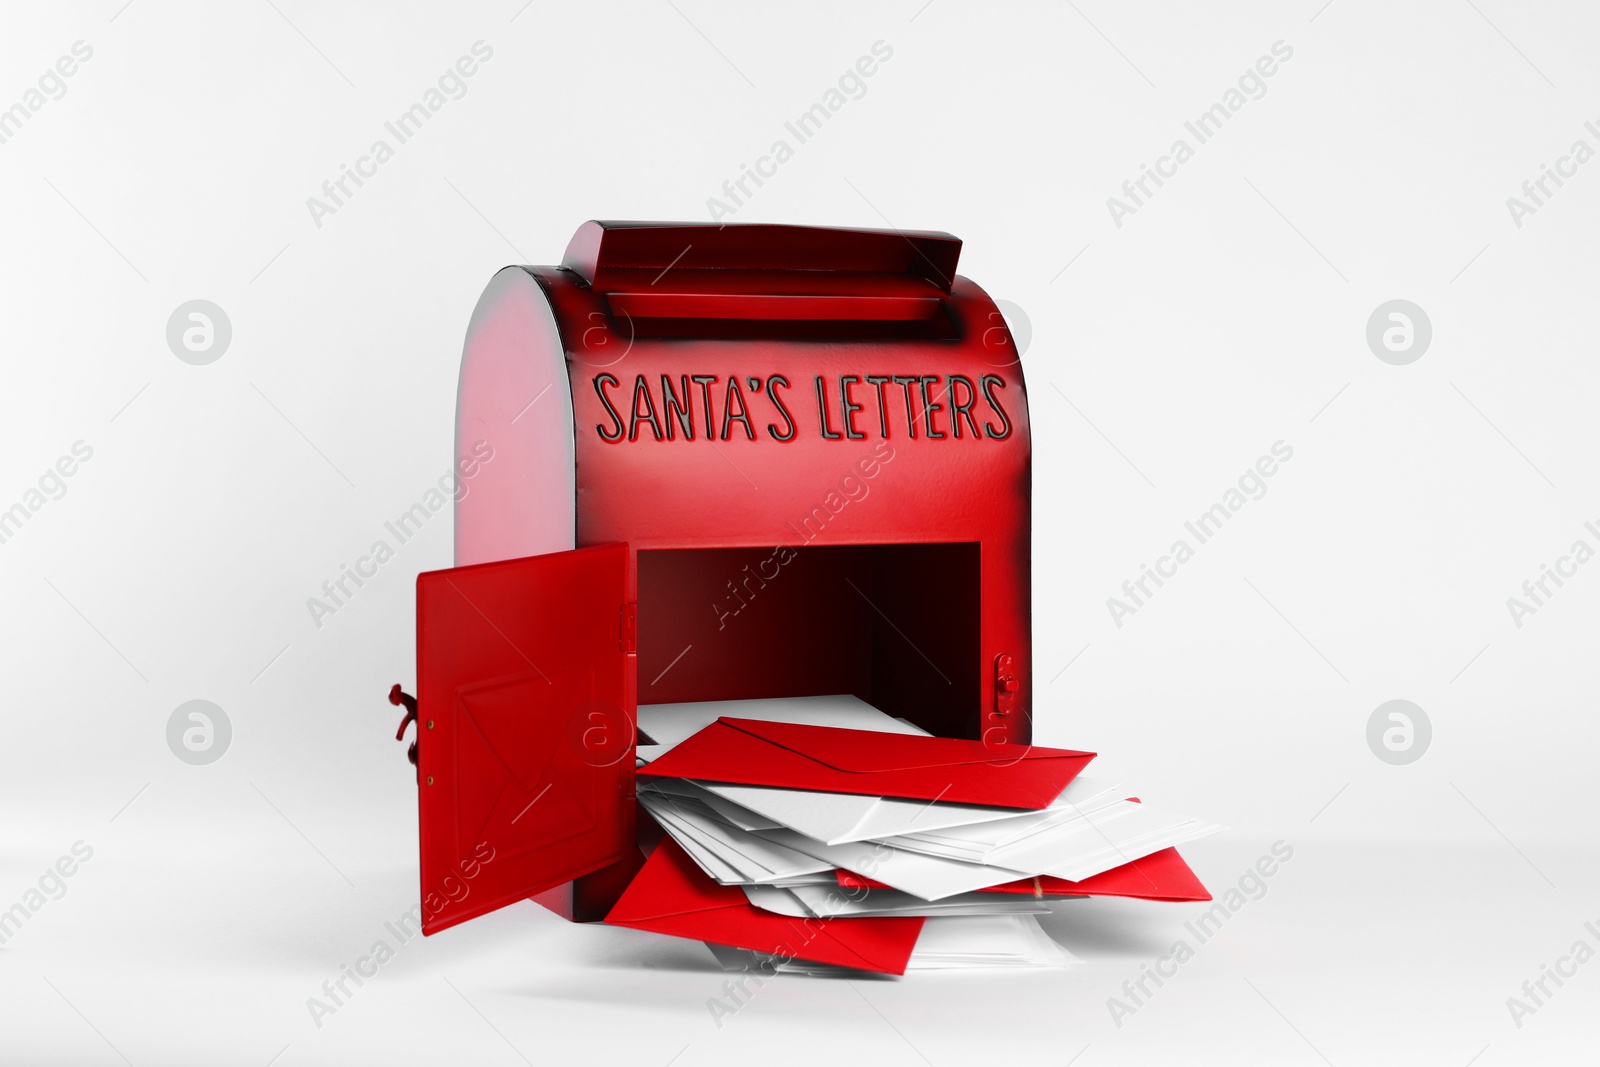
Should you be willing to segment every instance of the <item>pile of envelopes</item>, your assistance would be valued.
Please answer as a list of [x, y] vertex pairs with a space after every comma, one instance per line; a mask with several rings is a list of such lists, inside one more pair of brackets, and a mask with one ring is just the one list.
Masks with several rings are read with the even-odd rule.
[[724, 964], [820, 974], [865, 971], [902, 974], [909, 968], [1062, 966], [1075, 961], [1039, 927], [1037, 916], [1062, 899], [1104, 895], [1177, 902], [1211, 899], [1173, 846], [1216, 832], [1220, 826], [1151, 809], [1115, 783], [1081, 775], [1094, 753], [1025, 746], [1001, 752], [973, 741], [935, 737], [849, 696], [642, 707], [638, 800], [666, 834], [610, 913], [608, 923], [706, 941]]

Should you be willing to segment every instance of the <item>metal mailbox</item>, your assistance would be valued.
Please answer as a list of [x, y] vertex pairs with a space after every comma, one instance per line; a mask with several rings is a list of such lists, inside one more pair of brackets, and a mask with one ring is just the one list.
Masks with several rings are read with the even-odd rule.
[[982, 740], [998, 749], [1030, 741], [1030, 436], [1025, 386], [1012, 337], [990, 296], [956, 272], [960, 242], [949, 234], [761, 225], [588, 222], [576, 232], [559, 267], [510, 266], [494, 275], [471, 317], [461, 366], [455, 448], [464, 465], [489, 453], [455, 507], [455, 568], [419, 575], [417, 591], [417, 698], [391, 693], [416, 719], [424, 930], [430, 933], [528, 896], [574, 920], [600, 919], [638, 865], [634, 792], [637, 705], [847, 693], [940, 735]]

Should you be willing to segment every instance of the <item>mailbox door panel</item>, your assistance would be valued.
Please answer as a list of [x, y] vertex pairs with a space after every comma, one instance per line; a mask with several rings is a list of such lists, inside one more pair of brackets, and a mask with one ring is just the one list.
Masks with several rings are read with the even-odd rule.
[[433, 933], [623, 859], [630, 844], [627, 809], [633, 790], [634, 711], [630, 694], [629, 615], [625, 610], [628, 548], [622, 543], [424, 573], [418, 577], [418, 768], [421, 888], [424, 933]]

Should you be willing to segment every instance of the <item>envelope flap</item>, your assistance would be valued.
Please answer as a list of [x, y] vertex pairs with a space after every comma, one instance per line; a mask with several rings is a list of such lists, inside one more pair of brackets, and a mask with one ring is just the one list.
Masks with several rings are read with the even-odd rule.
[[700, 874], [691, 858], [669, 838], [661, 844], [637, 873], [606, 917], [607, 922], [618, 926], [747, 905], [747, 899], [738, 887], [721, 885]]
[[607, 923], [718, 943], [758, 952], [902, 975], [924, 920], [913, 917], [871, 917], [823, 919], [800, 919], [765, 911], [750, 904], [740, 888], [715, 884], [670, 837], [653, 852], [606, 918]]
[[[983, 888], [979, 892], [998, 894], [1029, 895], [1039, 897], [1072, 896], [1108, 896], [1168, 902], [1202, 902], [1214, 899], [1173, 846], [1076, 882], [1047, 875], [1022, 879]], [[884, 883], [841, 868], [836, 870], [835, 878], [840, 887], [878, 889], [891, 888]]]
[[[805, 920], [798, 928], [814, 932], [811, 946], [797, 946], [796, 958], [818, 960], [880, 973], [904, 974], [910, 954], [926, 920], [924, 916], [863, 916]], [[814, 948], [816, 942], [825, 938], [832, 952], [826, 954]], [[835, 935], [846, 930], [855, 936], [844, 938]], [[906, 940], [909, 929], [910, 943]], [[851, 956], [855, 962], [847, 962]]]
[[842, 772], [866, 774], [986, 764], [1005, 766], [1024, 760], [1089, 757], [1092, 753], [1048, 748], [1013, 746], [997, 748], [978, 741], [723, 717], [717, 722]]

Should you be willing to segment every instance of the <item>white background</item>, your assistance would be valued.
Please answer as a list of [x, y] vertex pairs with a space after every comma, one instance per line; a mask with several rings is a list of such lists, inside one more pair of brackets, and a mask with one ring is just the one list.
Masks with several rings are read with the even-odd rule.
[[[1600, 518], [1592, 318], [1600, 163], [1590, 163], [1518, 228], [1505, 203], [1600, 118], [1594, 10], [1510, 2], [963, 5], [950, 0], [778, 9], [695, 0], [625, 4], [322, 5], [108, 2], [7, 7], [0, 37], [0, 108], [12, 105], [79, 39], [94, 55], [0, 150], [4, 323], [0, 507], [10, 507], [79, 439], [94, 455], [0, 550], [5, 710], [0, 910], [16, 903], [77, 840], [94, 854], [0, 951], [1, 1059], [39, 1063], [618, 1062], [1079, 1063], [1513, 1063], [1579, 1055], [1592, 1038], [1600, 965], [1592, 962], [1517, 1027], [1505, 1002], [1599, 921], [1594, 642], [1600, 563], [1590, 563], [1517, 628], [1505, 603]], [[1106, 1002], [1166, 950], [1199, 908], [1089, 900], [1049, 924], [1088, 964], [1060, 974], [773, 982], [719, 1029], [705, 1007], [725, 979], [701, 945], [618, 929], [569, 926], [527, 903], [404, 949], [320, 1028], [305, 1003], [416, 901], [414, 785], [383, 693], [412, 674], [412, 576], [451, 562], [449, 520], [439, 517], [320, 629], [305, 604], [448, 468], [460, 341], [477, 293], [503, 263], [552, 263], [585, 218], [692, 219], [880, 39], [894, 55], [733, 220], [942, 229], [964, 238], [961, 272], [1026, 312], [1033, 426], [1038, 740], [1101, 751], [1100, 766], [1154, 802], [1228, 823], [1231, 832], [1185, 851], [1216, 892], [1281, 838], [1295, 858], [1136, 1014], [1115, 1024]], [[1136, 616], [1112, 623], [1110, 597], [1281, 439], [1295, 456]], [[1294, 56], [1152, 199], [1117, 227], [1105, 204], [1280, 39]], [[494, 58], [335, 214], [314, 224], [305, 204], [480, 39]], [[235, 735], [220, 763], [186, 766], [164, 740], [172, 709], [198, 697], [224, 707]], [[1367, 749], [1367, 717], [1394, 697], [1423, 706], [1435, 733], [1421, 761], [1391, 767]], [[166, 346], [167, 316], [194, 297], [226, 309], [234, 339], [217, 363], [188, 366]], [[1395, 297], [1421, 305], [1435, 335], [1420, 361], [1393, 367], [1367, 349], [1367, 316]]]

